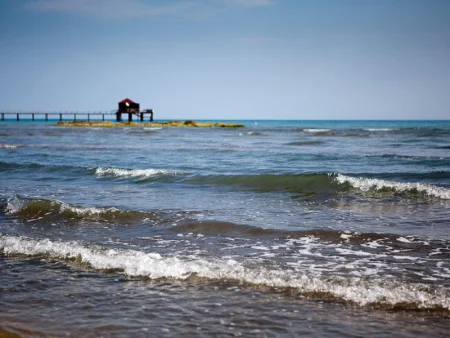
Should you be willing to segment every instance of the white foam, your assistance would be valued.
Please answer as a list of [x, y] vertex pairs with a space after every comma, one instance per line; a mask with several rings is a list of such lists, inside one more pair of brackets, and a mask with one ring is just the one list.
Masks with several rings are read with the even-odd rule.
[[98, 167], [95, 172], [99, 176], [112, 176], [119, 177], [146, 178], [163, 175], [181, 175], [186, 173], [181, 172], [173, 171], [162, 169], [130, 169], [114, 168], [110, 168]]
[[79, 215], [90, 216], [95, 215], [99, 215], [108, 212], [116, 212], [120, 210], [118, 209], [113, 207], [107, 208], [103, 208], [87, 207], [73, 206], [62, 202], [58, 202], [61, 203], [60, 208], [60, 212], [68, 211], [73, 212]]
[[[0, 237], [0, 249], [7, 255], [15, 254], [40, 255], [55, 259], [75, 259], [79, 262], [88, 264], [95, 269], [118, 269], [130, 276], [143, 276], [154, 279], [159, 278], [187, 279], [194, 274], [201, 278], [216, 280], [226, 279], [238, 281], [242, 284], [264, 285], [270, 287], [295, 288], [302, 292], [325, 292], [345, 300], [354, 302], [362, 306], [375, 303], [390, 304], [408, 303], [424, 308], [441, 307], [450, 310], [450, 298], [446, 289], [438, 288], [429, 291], [423, 284], [386, 281], [377, 278], [371, 279], [356, 277], [322, 276], [303, 270], [287, 270], [257, 266], [247, 267], [242, 263], [234, 259], [205, 258], [180, 256], [163, 256], [158, 253], [118, 249], [106, 249], [99, 247], [87, 247], [75, 242], [52, 241], [48, 239], [39, 240], [7, 235]], [[361, 275], [373, 274], [373, 271], [361, 271]]]
[[25, 205], [25, 204], [24, 200], [21, 199], [16, 196], [15, 197], [9, 200], [5, 209], [5, 213], [8, 214], [14, 214], [20, 211]]
[[340, 236], [340, 238], [344, 239], [348, 241], [349, 241], [350, 238], [354, 236], [350, 234], [346, 234], [342, 233]]
[[399, 192], [403, 192], [415, 190], [419, 192], [426, 193], [427, 195], [443, 199], [450, 199], [450, 189], [428, 184], [423, 183], [386, 181], [387, 180], [365, 178], [361, 177], [351, 177], [339, 174], [334, 179], [339, 183], [350, 183], [354, 187], [359, 189], [363, 191], [368, 191], [372, 189], [380, 190], [384, 188], [389, 188], [394, 189]]
[[323, 132], [327, 132], [331, 130], [329, 129], [314, 129], [310, 128], [312, 129], [303, 129], [304, 132], [314, 133]]
[[363, 247], [376, 248], [382, 247], [385, 245], [383, 245], [378, 242], [380, 240], [374, 240], [376, 241], [372, 241], [365, 244], [362, 244]]
[[399, 129], [389, 128], [366, 128], [368, 129], [363, 129], [363, 130], [371, 132], [382, 132], [398, 130]]
[[363, 256], [380, 256], [378, 255], [372, 254], [372, 253], [359, 250], [358, 251], [354, 251], [349, 249], [339, 248], [334, 249], [342, 255], [346, 255]]
[[18, 145], [10, 144], [0, 144], [0, 148], [9, 149], [15, 149], [19, 147]]
[[[47, 200], [54, 206], [57, 211], [59, 206], [59, 213], [67, 211], [72, 212], [81, 216], [86, 216], [99, 215], [108, 212], [115, 212], [120, 210], [114, 207], [106, 208], [84, 207], [79, 206], [75, 206], [56, 200]], [[10, 215], [15, 214], [26, 208], [29, 203], [33, 201], [32, 199], [24, 199], [17, 196], [9, 200], [5, 209], [5, 213]], [[53, 212], [49, 212], [44, 215], [50, 215]], [[28, 221], [32, 221], [31, 219]]]
[[270, 248], [263, 246], [257, 245], [252, 246], [250, 247], [257, 250], [261, 250], [265, 251], [270, 250]]

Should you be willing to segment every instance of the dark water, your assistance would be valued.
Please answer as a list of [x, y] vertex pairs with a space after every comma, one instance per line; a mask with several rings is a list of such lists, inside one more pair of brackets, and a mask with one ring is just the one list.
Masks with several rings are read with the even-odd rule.
[[256, 336], [301, 336], [346, 337], [351, 336], [448, 337], [450, 319], [450, 121], [248, 121], [245, 129], [153, 128], [84, 129], [56, 127], [51, 123], [0, 122], [0, 335], [43, 336]]

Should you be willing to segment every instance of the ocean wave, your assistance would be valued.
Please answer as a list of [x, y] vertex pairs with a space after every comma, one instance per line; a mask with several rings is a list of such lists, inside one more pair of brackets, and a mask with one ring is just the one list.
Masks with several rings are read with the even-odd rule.
[[73, 166], [69, 165], [45, 164], [33, 162], [28, 162], [23, 163], [11, 162], [0, 161], [0, 170], [10, 171], [17, 172], [21, 170], [32, 171], [56, 172], [61, 173], [65, 173], [65, 174], [69, 173], [77, 175], [86, 175], [91, 173], [86, 172], [86, 167]]
[[76, 175], [90, 175], [94, 174], [100, 177], [134, 178], [144, 178], [142, 179], [165, 176], [170, 176], [185, 175], [185, 172], [162, 169], [131, 169], [112, 167], [101, 167], [91, 168], [79, 166], [49, 164], [33, 163], [17, 163], [0, 161], [0, 170], [19, 170], [24, 169], [28, 170], [33, 169], [49, 172], [67, 173], [69, 172]]
[[399, 130], [398, 128], [367, 128], [363, 129], [363, 130], [371, 132], [385, 132]]
[[435, 197], [446, 200], [450, 200], [450, 189], [429, 184], [414, 182], [402, 182], [388, 181], [374, 178], [352, 177], [340, 174], [333, 176], [336, 181], [341, 184], [350, 184], [352, 187], [357, 188], [363, 191], [379, 190], [391, 190], [404, 193], [411, 192], [416, 192], [425, 194], [429, 196]]
[[369, 137], [371, 133], [367, 130], [363, 129], [319, 129], [309, 128], [311, 129], [305, 128], [307, 129], [300, 129], [300, 131], [304, 132], [313, 136], [332, 137]]
[[78, 218], [98, 218], [98, 216], [114, 215], [116, 213], [121, 212], [117, 209], [112, 207], [110, 208], [106, 208], [84, 207], [71, 205], [57, 200], [37, 199], [21, 197], [17, 195], [8, 201], [4, 211], [8, 215], [18, 215], [27, 217], [28, 216], [36, 218], [41, 218], [53, 214], [59, 214], [64, 215], [69, 218], [77, 217]]
[[130, 222], [149, 218], [149, 215], [138, 211], [123, 211], [113, 207], [104, 208], [79, 206], [69, 204], [56, 200], [30, 198], [26, 198], [17, 195], [9, 199], [4, 207], [4, 212], [6, 215], [18, 217], [28, 222], [41, 221], [49, 221], [53, 222], [60, 221], [78, 221], [85, 220], [101, 222], [113, 221], [120, 222]]
[[[450, 198], [450, 189], [426, 183], [412, 182], [398, 182], [375, 178], [356, 177], [332, 173], [317, 173], [313, 174], [291, 174], [277, 175], [273, 174], [253, 175], [202, 175], [190, 176], [184, 179], [183, 182], [194, 184], [214, 185], [223, 186], [235, 186], [262, 192], [284, 192], [306, 194], [320, 194], [347, 193], [356, 190], [367, 192], [385, 191], [386, 192], [390, 191], [408, 194], [409, 193], [417, 195], [417, 193], [446, 200]], [[448, 177], [448, 172], [432, 172], [434, 173], [414, 174], [412, 178], [419, 179], [440, 179]], [[391, 176], [394, 174], [385, 174], [381, 173], [377, 176]], [[405, 173], [403, 176], [410, 178], [411, 174]], [[403, 175], [397, 175], [399, 178]]]
[[0, 169], [1, 171], [5, 171], [11, 169], [16, 170], [16, 171], [21, 168], [28, 166], [24, 164], [20, 164], [7, 162], [0, 161]]
[[324, 143], [321, 141], [295, 141], [293, 142], [288, 143], [285, 145], [294, 146], [305, 146], [314, 145], [318, 145]]
[[[380, 241], [394, 247], [398, 240], [398, 236], [393, 234], [380, 233], [361, 233], [321, 229], [313, 230], [287, 230], [268, 228], [263, 228], [230, 222], [211, 220], [204, 220], [202, 221], [188, 221], [172, 227], [169, 229], [173, 232], [218, 236], [224, 235], [242, 238], [250, 238], [254, 237], [259, 239], [264, 238], [290, 239], [309, 238], [313, 238], [328, 243], [341, 243], [345, 242], [354, 245], [366, 244], [369, 242]], [[410, 243], [416, 244], [417, 240]], [[429, 242], [427, 242], [428, 247], [429, 249]]]
[[36, 222], [53, 223], [61, 222], [65, 223], [89, 221], [90, 222], [102, 222], [126, 224], [138, 223], [139, 224], [168, 225], [183, 221], [188, 221], [196, 218], [198, 211], [150, 211], [128, 210], [122, 210], [115, 207], [104, 207], [82, 206], [69, 204], [58, 200], [35, 198], [28, 198], [17, 195], [12, 198], [7, 200], [0, 200], [0, 211], [11, 217], [16, 217], [26, 222]]
[[237, 186], [246, 189], [251, 189], [263, 192], [294, 192], [312, 193], [329, 192], [339, 188], [338, 184], [331, 179], [328, 174], [320, 173], [315, 174], [289, 174], [279, 175], [273, 174], [251, 175], [199, 175], [187, 177], [183, 182], [194, 184], [214, 185], [223, 186]]
[[107, 176], [129, 178], [151, 178], [151, 177], [168, 175], [172, 176], [179, 175], [185, 175], [186, 173], [179, 171], [172, 171], [164, 169], [133, 169], [113, 168], [109, 168], [99, 167], [95, 169], [95, 174], [99, 176]]
[[6, 149], [16, 149], [20, 147], [19, 145], [11, 144], [0, 144], [0, 150], [1, 148]]
[[300, 130], [308, 133], [323, 133], [331, 131], [331, 129], [322, 129], [308, 128], [304, 128], [306, 129], [302, 129]]
[[[425, 155], [421, 156], [415, 155], [392, 154], [384, 154], [380, 156], [383, 158], [405, 159], [416, 161], [416, 163], [419, 161], [425, 162], [423, 161], [430, 161], [428, 162], [434, 161], [436, 165], [447, 166], [447, 163], [441, 161], [450, 157], [444, 156], [446, 157], [440, 156], [433, 156]], [[380, 155], [375, 155], [378, 156]]]
[[231, 258], [205, 258], [173, 254], [165, 256], [155, 252], [145, 252], [136, 250], [108, 249], [96, 246], [87, 246], [74, 242], [54, 241], [47, 239], [35, 239], [6, 235], [1, 235], [0, 240], [0, 250], [6, 255], [18, 255], [37, 256], [52, 259], [66, 260], [89, 266], [96, 270], [121, 272], [130, 277], [141, 277], [153, 279], [167, 278], [181, 280], [187, 280], [192, 277], [215, 281], [225, 281], [247, 286], [260, 286], [279, 289], [294, 289], [301, 294], [310, 295], [328, 295], [330, 299], [339, 299], [363, 306], [374, 306], [386, 308], [450, 310], [450, 299], [448, 289], [438, 286], [433, 287], [425, 284], [391, 280], [384, 280], [380, 278], [370, 278], [334, 276], [324, 276], [307, 270], [303, 271], [284, 270], [278, 267], [270, 268], [260, 264], [247, 266], [243, 263]]
[[229, 222], [210, 220], [204, 221], [195, 221], [182, 223], [171, 228], [172, 231], [177, 232], [183, 232], [206, 235], [235, 235], [241, 237], [254, 237], [269, 236], [280, 237], [289, 235], [290, 236], [294, 236], [295, 232], [291, 232], [273, 229], [267, 229]]
[[392, 154], [384, 154], [380, 156], [384, 158], [406, 159], [419, 160], [425, 159], [427, 159], [430, 157], [424, 156], [414, 156], [410, 155]]

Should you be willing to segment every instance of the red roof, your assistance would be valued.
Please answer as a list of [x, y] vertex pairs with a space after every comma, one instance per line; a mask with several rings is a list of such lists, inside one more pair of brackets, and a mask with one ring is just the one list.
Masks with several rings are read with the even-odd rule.
[[135, 103], [135, 102], [128, 98], [127, 98], [123, 100], [118, 103], [124, 104], [127, 103], [131, 104], [130, 103], [136, 104]]

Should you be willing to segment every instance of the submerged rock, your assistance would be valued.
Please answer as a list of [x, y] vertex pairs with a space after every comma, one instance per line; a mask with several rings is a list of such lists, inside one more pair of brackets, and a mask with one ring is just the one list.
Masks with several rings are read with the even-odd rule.
[[217, 122], [218, 123], [210, 122], [197, 122], [192, 120], [188, 120], [184, 122], [180, 121], [156, 122], [123, 122], [101, 121], [69, 121], [59, 122], [56, 124], [57, 126], [78, 127], [102, 127], [106, 128], [125, 127], [202, 127], [206, 128], [209, 127], [232, 128], [242, 128], [246, 127], [242, 124], [229, 123]]

